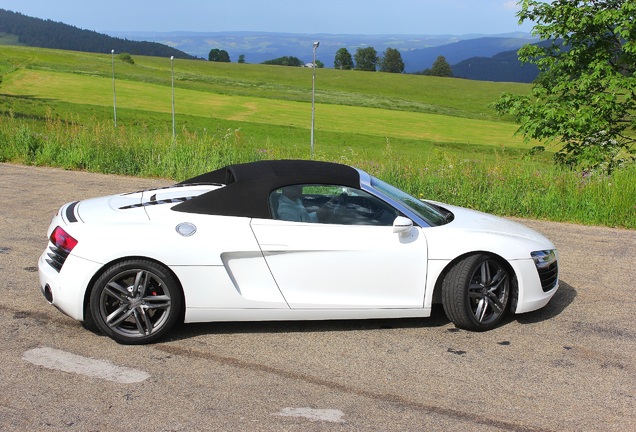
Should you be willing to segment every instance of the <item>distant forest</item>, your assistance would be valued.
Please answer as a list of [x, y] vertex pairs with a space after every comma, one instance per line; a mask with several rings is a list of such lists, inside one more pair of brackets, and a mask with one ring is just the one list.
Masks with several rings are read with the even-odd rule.
[[459, 78], [463, 78], [477, 80], [501, 82], [512, 82], [531, 83], [536, 79], [539, 73], [538, 67], [533, 64], [522, 64], [518, 59], [517, 50], [503, 52], [491, 57], [473, 57], [462, 61], [452, 66], [453, 76]]
[[166, 45], [155, 42], [142, 42], [116, 38], [89, 30], [85, 30], [59, 22], [30, 17], [0, 8], [0, 33], [10, 34], [18, 37], [18, 42], [27, 46], [98, 53], [110, 53], [112, 49], [117, 53], [163, 57], [173, 56], [182, 59], [196, 59], [196, 57]]

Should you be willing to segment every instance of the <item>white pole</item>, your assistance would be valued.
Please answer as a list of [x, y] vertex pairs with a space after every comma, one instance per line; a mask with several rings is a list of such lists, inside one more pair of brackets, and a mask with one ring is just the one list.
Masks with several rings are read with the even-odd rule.
[[116, 96], [115, 79], [114, 58], [114, 50], [115, 49], [111, 50], [111, 54], [112, 62], [111, 60], [112, 66], [112, 74], [113, 88], [114, 108], [114, 126], [117, 127], [117, 123], [116, 102]]
[[170, 61], [171, 59], [172, 80], [172, 126], [173, 140], [176, 136], [175, 119], [175, 103], [174, 82], [174, 56], [171, 56]]
[[316, 50], [321, 42], [313, 42], [313, 61], [312, 66], [313, 66], [312, 89], [312, 103], [311, 126], [310, 149], [311, 159], [314, 155], [314, 135], [315, 113], [315, 89], [316, 67]]

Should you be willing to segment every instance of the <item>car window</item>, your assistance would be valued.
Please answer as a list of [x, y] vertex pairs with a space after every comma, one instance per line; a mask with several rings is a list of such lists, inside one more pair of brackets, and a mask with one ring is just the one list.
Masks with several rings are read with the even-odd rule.
[[385, 195], [403, 205], [418, 215], [431, 226], [441, 226], [451, 221], [453, 217], [452, 213], [443, 214], [441, 209], [423, 201], [415, 198], [403, 191], [372, 176], [371, 177], [371, 186]]
[[307, 222], [329, 224], [391, 226], [399, 214], [397, 210], [376, 197], [360, 189], [336, 185], [320, 185], [309, 184], [285, 186], [274, 191], [270, 194], [269, 201], [273, 219], [301, 222]]

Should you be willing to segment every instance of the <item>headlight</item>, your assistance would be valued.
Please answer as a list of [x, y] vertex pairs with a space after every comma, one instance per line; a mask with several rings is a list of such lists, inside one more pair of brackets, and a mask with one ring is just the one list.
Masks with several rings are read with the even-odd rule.
[[542, 269], [548, 267], [557, 260], [556, 250], [544, 250], [540, 251], [531, 252], [531, 256], [535, 264], [538, 269]]

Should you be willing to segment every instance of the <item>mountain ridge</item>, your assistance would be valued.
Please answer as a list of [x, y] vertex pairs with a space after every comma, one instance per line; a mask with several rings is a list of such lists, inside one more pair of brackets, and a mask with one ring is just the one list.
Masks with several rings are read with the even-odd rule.
[[135, 55], [166, 56], [191, 59], [200, 58], [207, 59], [209, 51], [214, 48], [226, 50], [233, 62], [242, 54], [248, 63], [260, 63], [285, 56], [294, 56], [306, 63], [312, 62], [312, 46], [315, 41], [321, 41], [315, 57], [327, 67], [332, 67], [337, 50], [345, 47], [353, 56], [358, 48], [374, 47], [380, 57], [387, 48], [399, 49], [405, 65], [405, 73], [415, 73], [430, 68], [439, 55], [444, 56], [451, 66], [456, 77], [489, 81], [531, 82], [536, 76], [536, 69], [528, 65], [521, 65], [516, 58], [516, 50], [526, 44], [535, 41], [529, 34], [520, 32], [497, 35], [468, 34], [464, 35], [411, 35], [307, 34], [281, 33], [246, 31], [224, 32], [196, 32], [182, 31], [160, 32], [109, 32], [105, 34], [79, 28], [62, 23], [30, 17], [0, 8], [0, 35], [12, 35], [4, 38], [4, 43], [15, 43], [38, 47], [90, 52], [125, 52]]
[[520, 32], [495, 35], [468, 34], [464, 35], [400, 35], [328, 34], [299, 34], [245, 31], [225, 32], [190, 32], [184, 31], [162, 32], [107, 32], [114, 36], [138, 40], [149, 39], [175, 47], [194, 55], [206, 58], [212, 48], [227, 50], [232, 61], [236, 61], [239, 55], [244, 55], [249, 63], [257, 63], [283, 56], [295, 56], [307, 63], [312, 61], [312, 46], [314, 41], [320, 41], [320, 45], [316, 52], [316, 58], [330, 68], [333, 64], [333, 60], [338, 49], [345, 48], [353, 55], [357, 48], [374, 47], [380, 56], [388, 48], [394, 48], [399, 50], [405, 63], [405, 72], [410, 73], [418, 72], [430, 67], [439, 55], [444, 55], [449, 63], [455, 63], [474, 56], [488, 57], [503, 51], [517, 49], [526, 44], [535, 41], [529, 34]]
[[100, 52], [104, 53], [114, 51], [118, 53], [126, 52], [130, 54], [158, 56], [174, 56], [175, 58], [194, 59], [195, 57], [187, 53], [172, 47], [155, 42], [141, 41], [130, 41], [103, 34], [90, 30], [81, 29], [64, 23], [32, 17], [0, 8], [0, 33], [17, 37], [19, 44], [43, 48], [49, 48], [88, 52]]

